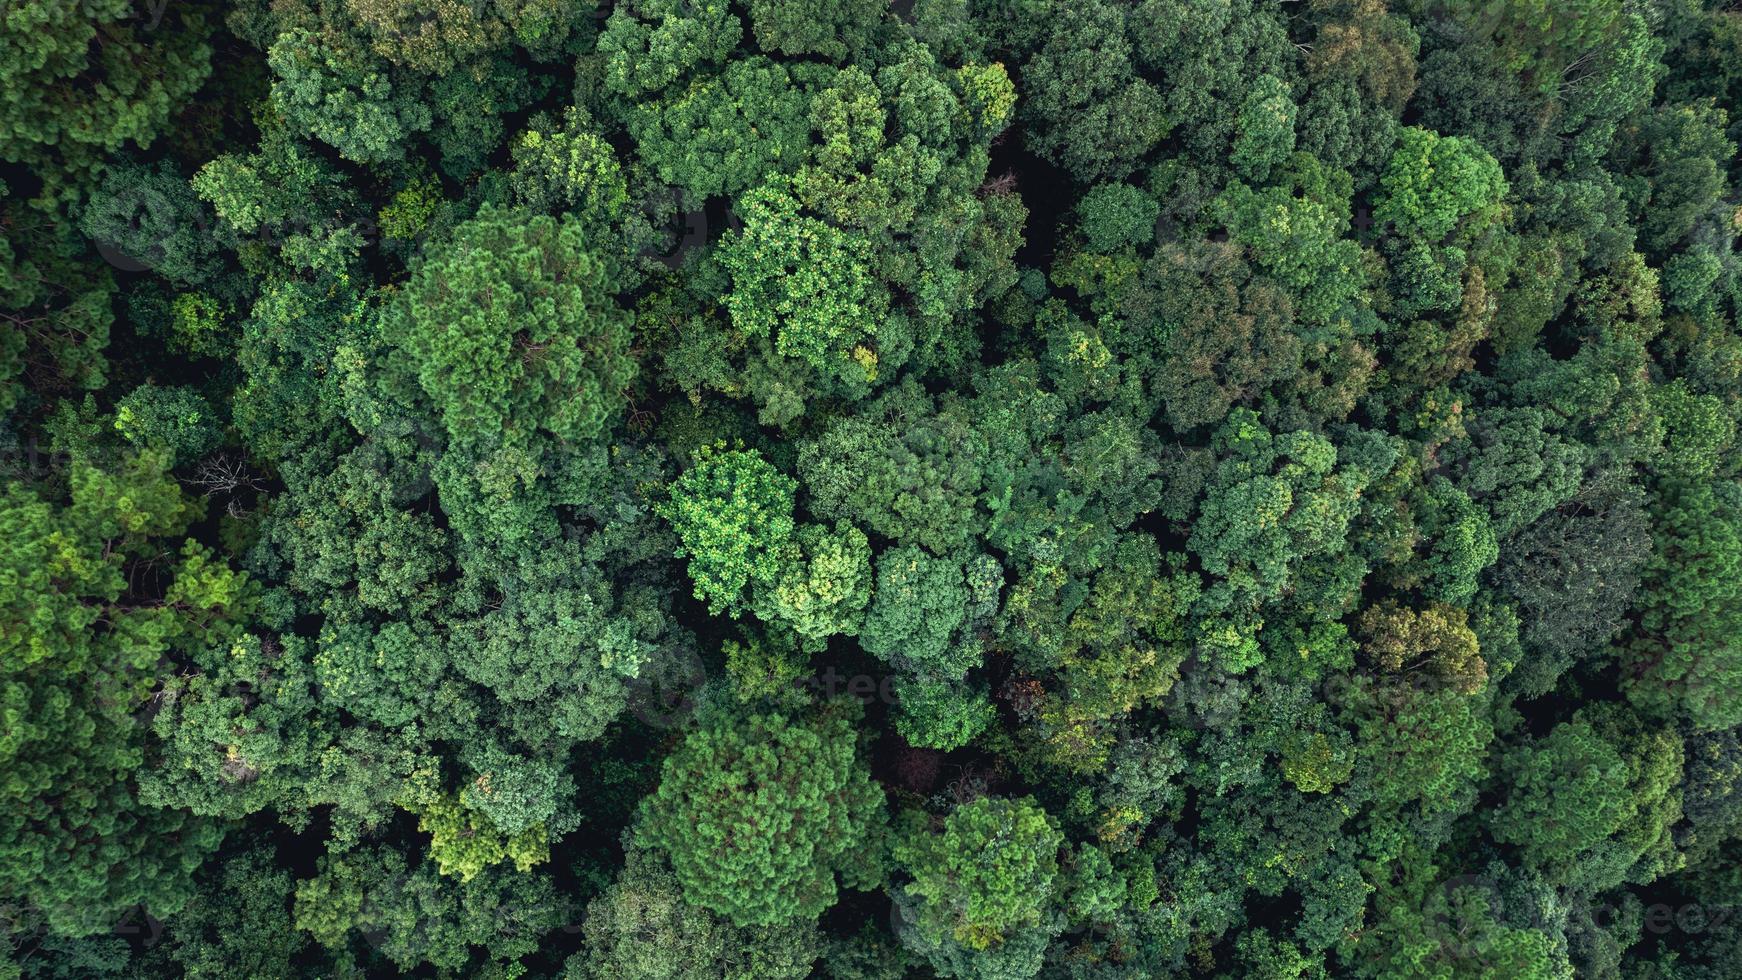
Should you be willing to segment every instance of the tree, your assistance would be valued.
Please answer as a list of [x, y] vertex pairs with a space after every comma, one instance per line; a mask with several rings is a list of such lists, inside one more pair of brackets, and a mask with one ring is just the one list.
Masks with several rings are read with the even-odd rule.
[[174, 114], [211, 74], [211, 34], [206, 12], [190, 6], [159, 10], [153, 18], [141, 18], [129, 0], [90, 0], [71, 6], [46, 0], [8, 6], [0, 33], [0, 88], [9, 93], [0, 112], [0, 159], [25, 164], [44, 178], [42, 201], [74, 199], [100, 170], [105, 156], [129, 143], [149, 147]]
[[1369, 820], [1368, 852], [1390, 860], [1410, 836], [1442, 841], [1451, 823], [1474, 805], [1478, 782], [1486, 772], [1485, 758], [1495, 731], [1480, 699], [1443, 685], [1358, 680], [1349, 686], [1352, 696], [1346, 711], [1356, 727], [1358, 755], [1354, 779], [1373, 795], [1374, 810]]
[[589, 440], [607, 428], [637, 367], [629, 353], [628, 317], [611, 299], [618, 272], [608, 249], [590, 245], [580, 222], [488, 206], [425, 257], [383, 323], [385, 336], [405, 353], [452, 440], [461, 447], [526, 444], [538, 431], [563, 440]]
[[409, 508], [404, 473], [379, 467], [366, 449], [355, 450], [317, 476], [296, 468], [297, 490], [283, 496], [264, 523], [254, 557], [257, 563], [314, 608], [336, 618], [363, 610], [425, 612], [441, 600], [440, 580], [452, 566], [448, 533], [439, 527], [431, 513]]
[[478, 61], [479, 56], [513, 45], [523, 48], [535, 59], [546, 62], [566, 53], [582, 14], [575, 4], [557, 0], [528, 4], [487, 3], [472, 5], [442, 5], [420, 15], [399, 5], [374, 0], [350, 0], [344, 5], [346, 20], [363, 29], [377, 53], [392, 62], [429, 76], [447, 75]]
[[1377, 171], [1395, 144], [1398, 120], [1416, 87], [1417, 58], [1420, 52], [1420, 35], [1407, 17], [1387, 10], [1387, 3], [1366, 0], [1350, 4], [1317, 4], [1322, 19], [1304, 67], [1311, 86], [1300, 109], [1300, 146], [1334, 166], [1342, 166], [1362, 176]]
[[218, 215], [219, 240], [235, 248], [239, 265], [252, 276], [262, 279], [261, 293], [296, 292], [306, 274], [313, 272], [323, 288], [309, 291], [330, 303], [356, 297], [359, 291], [352, 275], [360, 274], [369, 214], [339, 167], [280, 127], [269, 128], [255, 152], [221, 154], [201, 166], [192, 180], [195, 191]]
[[1738, 834], [1738, 818], [1742, 818], [1742, 787], [1736, 780], [1742, 773], [1742, 740], [1732, 731], [1694, 735], [1684, 739], [1686, 781], [1684, 785], [1683, 808], [1689, 831], [1677, 840], [1690, 868], [1707, 864], [1713, 851]]
[[1057, 636], [1028, 636], [1032, 646], [1024, 652], [1031, 668], [1057, 677], [1040, 712], [1041, 730], [1048, 735], [1048, 756], [1063, 768], [1093, 771], [1105, 759], [1115, 726], [1140, 709], [1158, 705], [1172, 689], [1188, 653], [1189, 612], [1201, 593], [1197, 576], [1181, 570], [1179, 556], [1163, 556], [1150, 536], [1124, 535]]
[[10, 416], [16, 406], [32, 394], [100, 389], [106, 380], [107, 362], [105, 354], [114, 317], [113, 307], [116, 285], [109, 269], [88, 262], [75, 236], [65, 224], [44, 219], [12, 196], [12, 188], [0, 181], [0, 216], [10, 232], [0, 243], [0, 415]]
[[1729, 689], [1740, 666], [1733, 641], [1739, 610], [1737, 569], [1742, 566], [1742, 488], [1729, 480], [1667, 486], [1656, 529], [1654, 554], [1645, 566], [1639, 633], [1626, 646], [1623, 686], [1632, 700], [1654, 712], [1687, 719], [1698, 731], [1731, 727], [1740, 716], [1735, 701], [1719, 692]]
[[143, 448], [160, 450], [172, 463], [184, 465], [194, 462], [216, 447], [222, 439], [215, 412], [207, 400], [193, 389], [184, 387], [162, 387], [147, 383], [136, 388], [117, 403], [115, 427], [128, 441]]
[[1541, 409], [1475, 409], [1465, 414], [1464, 425], [1471, 439], [1447, 448], [1461, 471], [1457, 484], [1474, 500], [1482, 504], [1493, 517], [1493, 534], [1505, 539], [1571, 499], [1582, 483], [1589, 455], [1582, 446], [1564, 439], [1556, 431], [1557, 419]]
[[640, 603], [637, 596], [617, 598], [596, 569], [587, 568], [571, 550], [564, 557], [584, 570], [578, 574], [529, 574], [492, 608], [479, 617], [453, 621], [448, 625], [449, 649], [456, 671], [490, 690], [513, 715], [515, 728], [521, 728], [520, 713], [529, 714], [522, 736], [529, 744], [543, 744], [550, 740], [587, 741], [597, 738], [622, 709], [627, 695], [626, 684], [655, 658], [655, 638], [661, 636], [663, 614]]
[[1506, 214], [1502, 202], [1510, 190], [1498, 164], [1477, 142], [1410, 127], [1400, 131], [1399, 145], [1382, 174], [1373, 217], [1393, 232], [1382, 242], [1390, 261], [1395, 318], [1404, 319], [1440, 310], [1453, 320], [1449, 327], [1439, 320], [1409, 320], [1403, 328], [1392, 331], [1399, 372], [1418, 372], [1430, 379], [1447, 380], [1470, 367], [1469, 352], [1488, 330], [1487, 292], [1504, 281], [1504, 233], [1497, 233]]
[[886, 422], [862, 415], [843, 418], [800, 446], [797, 470], [808, 496], [807, 506], [820, 517], [855, 522], [869, 531], [900, 542], [918, 544], [939, 555], [957, 549], [973, 539], [983, 520], [976, 501], [983, 485], [985, 438], [956, 413], [934, 413], [925, 395], [910, 388], [898, 389], [877, 405]]
[[598, 51], [606, 58], [605, 81], [615, 93], [633, 98], [668, 87], [698, 67], [723, 60], [738, 45], [743, 31], [741, 22], [726, 3], [691, 4], [675, 0], [638, 0], [614, 6], [598, 42]]
[[414, 133], [428, 130], [433, 122], [430, 107], [403, 78], [397, 85], [388, 65], [371, 50], [350, 37], [341, 34], [294, 29], [279, 36], [268, 51], [268, 62], [275, 76], [272, 89], [274, 106], [293, 130], [333, 146], [345, 158], [365, 165], [402, 159]]
[[869, 0], [825, 0], [821, 3], [799, 3], [794, 0], [752, 0], [748, 5], [752, 30], [760, 48], [792, 56], [817, 55], [836, 61], [843, 61], [851, 54], [862, 50], [870, 43], [870, 31], [883, 17], [884, 7]]
[[758, 586], [753, 602], [758, 617], [766, 622], [785, 621], [808, 648], [820, 648], [829, 637], [836, 634], [857, 635], [871, 592], [871, 552], [866, 535], [852, 524], [838, 523], [833, 528], [812, 524], [801, 525], [781, 551], [781, 568], [768, 587]]
[[659, 514], [671, 523], [681, 543], [680, 557], [687, 557], [695, 594], [715, 613], [738, 609], [746, 585], [772, 585], [781, 571], [781, 550], [793, 533], [793, 499], [798, 483], [775, 468], [754, 451], [705, 447], [694, 463], [671, 487], [669, 500], [659, 507]]
[[723, 299], [736, 327], [751, 337], [771, 336], [776, 352], [803, 362], [823, 376], [860, 391], [879, 376], [878, 336], [890, 302], [885, 287], [871, 274], [868, 242], [837, 227], [800, 213], [796, 200], [775, 185], [765, 185], [749, 192], [738, 202], [744, 229], [729, 231], [720, 246], [719, 261], [732, 276], [732, 289]]
[[1734, 144], [1725, 134], [1730, 122], [1728, 111], [1714, 103], [1701, 103], [1657, 106], [1638, 123], [1640, 131], [1627, 141], [1650, 159], [1627, 169], [1643, 171], [1639, 199], [1642, 244], [1649, 255], [1666, 255], [1693, 231], [1697, 222], [1715, 207], [1727, 187], [1724, 163], [1734, 156]]
[[288, 872], [273, 865], [274, 849], [267, 841], [247, 839], [228, 858], [217, 858], [198, 875], [199, 892], [166, 927], [168, 958], [191, 976], [218, 976], [240, 969], [257, 976], [293, 975], [292, 965], [308, 954], [305, 938], [294, 929], [290, 913], [293, 879]]
[[1478, 693], [1487, 682], [1488, 669], [1481, 656], [1478, 639], [1468, 626], [1466, 610], [1437, 603], [1417, 612], [1387, 600], [1364, 610], [1360, 625], [1364, 650], [1380, 669], [1390, 673], [1419, 672], [1466, 694]]
[[1133, 171], [1170, 128], [1161, 92], [1138, 74], [1126, 25], [1127, 11], [1123, 6], [1098, 1], [1090, 3], [1058, 5], [1048, 8], [1057, 19], [1046, 35], [1047, 40], [1022, 68], [1025, 98], [1019, 102], [1029, 122], [1029, 143], [1037, 152], [1059, 164], [1081, 182], [1122, 178]]
[[1492, 574], [1498, 586], [1519, 605], [1520, 636], [1533, 653], [1513, 673], [1510, 680], [1527, 696], [1549, 690], [1560, 673], [1579, 660], [1601, 655], [1633, 605], [1653, 543], [1642, 490], [1614, 475], [1594, 479], [1569, 502], [1545, 514], [1510, 540]]
[[372, 846], [321, 859], [317, 875], [297, 882], [293, 912], [297, 927], [334, 953], [347, 949], [353, 931], [360, 932], [381, 955], [401, 971], [425, 962], [442, 969], [474, 972], [517, 960], [538, 950], [538, 937], [571, 919], [568, 903], [556, 893], [548, 876], [490, 869], [459, 885], [441, 877], [432, 861], [413, 862], [392, 847]]
[[621, 167], [608, 143], [600, 136], [584, 113], [572, 106], [565, 111], [560, 124], [548, 117], [535, 117], [515, 140], [511, 151], [516, 165], [511, 179], [520, 202], [533, 211], [548, 213], [570, 212], [593, 227], [606, 228], [618, 220], [627, 204], [627, 191]]
[[221, 266], [214, 243], [215, 219], [197, 197], [184, 174], [170, 162], [162, 161], [151, 167], [128, 163], [110, 167], [82, 210], [79, 226], [86, 236], [128, 260], [183, 285], [199, 285], [212, 279]]
[[737, 926], [773, 926], [816, 917], [835, 902], [837, 872], [852, 887], [873, 885], [879, 872], [875, 856], [867, 853], [881, 820], [882, 794], [857, 765], [855, 736], [847, 716], [836, 711], [809, 720], [791, 719], [779, 714], [753, 714], [739, 720], [721, 719], [694, 730], [665, 762], [657, 791], [646, 799], [636, 829], [636, 841], [667, 856], [688, 902], [713, 910]]
[[431, 834], [427, 853], [441, 874], [467, 883], [490, 867], [509, 862], [521, 873], [548, 861], [550, 854], [547, 828], [541, 823], [533, 824], [511, 834], [503, 830], [487, 817], [461, 800], [440, 796], [412, 803], [412, 812], [418, 813], [418, 830]]
[[1673, 478], [1696, 479], [1711, 476], [1718, 466], [1722, 454], [1735, 442], [1736, 420], [1717, 397], [1693, 393], [1681, 379], [1672, 383], [1652, 389], [1653, 401], [1664, 426], [1665, 444], [1664, 458], [1655, 465], [1657, 471]]
[[588, 905], [584, 926], [588, 951], [570, 960], [565, 975], [575, 978], [693, 978], [697, 980], [718, 976], [716, 964], [724, 954], [726, 925], [704, 908], [687, 903], [676, 878], [644, 850], [631, 849], [625, 867], [608, 889]]
[[[298, 636], [286, 641], [251, 634], [234, 637], [229, 642], [198, 650], [178, 675], [163, 682], [151, 728], [159, 740], [154, 766], [137, 776], [139, 799], [165, 811], [185, 810], [199, 816], [237, 820], [303, 793], [314, 768], [319, 736], [310, 721], [315, 709], [305, 643]], [[207, 575], [223, 576], [223, 570], [206, 568]], [[232, 589], [245, 584], [233, 580]]]
[[1257, 191], [1242, 183], [1233, 183], [1212, 204], [1217, 219], [1227, 226], [1233, 239], [1251, 250], [1256, 263], [1296, 293], [1296, 309], [1302, 318], [1314, 323], [1328, 322], [1345, 304], [1354, 300], [1363, 286], [1359, 246], [1355, 242], [1340, 237], [1346, 222], [1326, 201], [1291, 193], [1288, 187], [1269, 186]]
[[1240, 109], [1265, 74], [1285, 80], [1297, 72], [1298, 49], [1291, 47], [1285, 19], [1267, 5], [1238, 0], [1228, 3], [1205, 3], [1200, 0], [1145, 0], [1126, 21], [1140, 67], [1162, 96], [1162, 110], [1173, 131], [1168, 135], [1180, 152], [1180, 162], [1188, 164], [1188, 195], [1224, 181], [1229, 173], [1228, 158], [1237, 133]]
[[1038, 973], [1040, 958], [1032, 937], [1045, 937], [1063, 927], [1062, 917], [1050, 901], [1055, 888], [1062, 888], [1059, 853], [1064, 841], [1055, 820], [1030, 799], [1015, 800], [987, 797], [954, 808], [938, 831], [922, 831], [897, 841], [894, 861], [912, 877], [895, 895], [906, 928], [903, 943], [927, 956], [941, 973], [956, 976], [981, 974], [956, 968], [964, 952], [970, 964], [978, 954], [995, 961], [1005, 949], [1015, 958], [1004, 964], [1017, 976]]
[[860, 639], [866, 650], [904, 669], [946, 680], [958, 679], [979, 662], [979, 652], [973, 645], [951, 643], [968, 610], [969, 594], [960, 564], [947, 558], [935, 558], [914, 545], [885, 551], [877, 557], [877, 584]]
[[108, 931], [126, 908], [143, 903], [168, 914], [191, 897], [190, 873], [224, 836], [222, 827], [183, 811], [144, 806], [130, 777], [144, 762], [147, 744], [132, 715], [146, 708], [163, 657], [182, 656], [209, 636], [222, 644], [249, 613], [249, 596], [240, 579], [191, 542], [163, 579], [142, 588], [136, 570], [183, 534], [200, 511], [165, 473], [160, 454], [120, 454], [115, 469], [98, 468], [95, 447], [86, 445], [71, 460], [65, 500], [46, 499], [24, 486], [10, 483], [0, 495], [0, 573], [8, 583], [0, 609], [0, 708], [10, 720], [0, 746], [6, 778], [0, 781], [0, 895], [40, 910], [53, 930], [70, 937]]
[[1682, 781], [1683, 749], [1681, 739], [1669, 730], [1641, 731], [1637, 719], [1619, 713], [1594, 710], [1555, 727], [1544, 739], [1509, 750], [1503, 763], [1508, 799], [1492, 816], [1495, 839], [1518, 846], [1524, 860], [1558, 880], [1587, 893], [1602, 892], [1625, 882], [1642, 885], [1680, 866], [1669, 828], [1681, 819], [1681, 799], [1676, 789]]
[[921, 675], [897, 678], [893, 688], [899, 706], [893, 727], [909, 745], [948, 751], [968, 744], [996, 722], [996, 710], [985, 690], [954, 679], [940, 679], [933, 675]]
[[1101, 183], [1089, 190], [1077, 204], [1077, 212], [1083, 234], [1090, 249], [1097, 252], [1111, 253], [1123, 246], [1148, 244], [1153, 238], [1160, 205], [1139, 188], [1125, 183]]
[[1265, 402], [1268, 392], [1297, 378], [1305, 370], [1303, 345], [1291, 329], [1294, 305], [1278, 283], [1256, 274], [1239, 256], [1235, 246], [1210, 243], [1186, 252], [1176, 247], [1162, 250], [1152, 264], [1163, 333], [1155, 363], [1157, 394], [1163, 400], [1169, 425], [1180, 433], [1221, 422], [1236, 403], [1252, 407]]
[[[629, 120], [640, 153], [657, 171], [662, 179], [686, 192], [689, 202], [722, 195], [735, 197], [776, 175], [795, 171], [808, 153], [811, 135], [807, 117], [810, 100], [803, 84], [786, 65], [765, 59], [732, 60], [718, 75], [700, 77], [688, 87], [638, 107]], [[753, 204], [747, 200], [741, 204], [747, 226]]]
[[1390, 223], [1399, 235], [1430, 244], [1446, 238], [1461, 221], [1495, 207], [1508, 190], [1498, 163], [1473, 140], [1456, 136], [1446, 137], [1414, 126], [1400, 130], [1399, 144], [1380, 179], [1381, 195], [1374, 211], [1374, 220]]
[[644, 850], [630, 849], [625, 867], [608, 890], [588, 905], [584, 928], [588, 949], [570, 958], [564, 976], [570, 980], [621, 978], [628, 980], [703, 980], [722, 977], [745, 980], [763, 977], [799, 980], [808, 976], [819, 951], [815, 925], [802, 921], [777, 926], [740, 928], [685, 900], [677, 879]]
[[1342, 944], [1340, 958], [1362, 976], [1498, 980], [1502, 977], [1528, 977], [1537, 980], [1570, 980], [1575, 975], [1562, 938], [1532, 923], [1542, 923], [1550, 910], [1535, 907], [1527, 890], [1498, 876], [1499, 865], [1492, 865], [1475, 874], [1462, 874], [1438, 864], [1420, 848], [1398, 861], [1398, 880], [1382, 882], [1374, 897], [1375, 919], [1372, 927]]
[[[324, 702], [389, 729], [399, 729], [415, 722], [447, 673], [450, 657], [445, 643], [422, 623], [390, 622], [373, 632], [366, 623], [329, 624], [320, 637], [310, 662]], [[462, 639], [453, 646], [464, 649], [465, 643]]]
[[[1281, 596], [1306, 560], [1336, 561], [1343, 546], [1343, 533], [1355, 514], [1357, 495], [1374, 475], [1357, 466], [1337, 467], [1337, 450], [1328, 440], [1307, 431], [1272, 435], [1249, 410], [1236, 410], [1215, 436], [1223, 455], [1192, 528], [1188, 546], [1198, 556], [1205, 570], [1220, 580], [1207, 587], [1200, 605], [1205, 613], [1239, 616]], [[1324, 598], [1338, 604], [1345, 600], [1334, 594]]]
[[1260, 184], [1268, 178], [1272, 169], [1286, 160], [1294, 148], [1295, 140], [1296, 103], [1291, 97], [1287, 84], [1273, 75], [1266, 74], [1259, 77], [1248, 92], [1237, 123], [1238, 133], [1231, 159], [1244, 179]]

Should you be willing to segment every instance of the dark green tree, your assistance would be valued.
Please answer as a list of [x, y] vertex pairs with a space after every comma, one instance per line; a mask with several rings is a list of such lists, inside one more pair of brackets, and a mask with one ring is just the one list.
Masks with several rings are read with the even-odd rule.
[[838, 876], [851, 887], [874, 887], [882, 873], [876, 850], [882, 816], [882, 794], [858, 765], [856, 739], [848, 717], [837, 709], [808, 722], [776, 714], [715, 721], [693, 731], [665, 762], [658, 790], [646, 799], [636, 831], [636, 841], [667, 856], [686, 899], [740, 926], [773, 926], [816, 917], [835, 902]]

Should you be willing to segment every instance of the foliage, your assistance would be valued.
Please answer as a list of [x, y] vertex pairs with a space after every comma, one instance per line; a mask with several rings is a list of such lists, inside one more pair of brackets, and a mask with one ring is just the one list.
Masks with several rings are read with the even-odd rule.
[[801, 979], [808, 976], [818, 951], [816, 928], [808, 923], [761, 927], [739, 927], [686, 900], [676, 878], [643, 850], [631, 849], [622, 872], [607, 891], [588, 905], [584, 927], [588, 948], [568, 961], [565, 977], [580, 978], [728, 978], [748, 980], [759, 977]]
[[198, 7], [158, 8], [147, 18], [129, 0], [94, 0], [73, 5], [36, 0], [8, 6], [0, 33], [0, 88], [7, 92], [0, 118], [0, 159], [29, 166], [42, 178], [44, 201], [76, 197], [102, 169], [106, 156], [130, 143], [148, 147], [211, 72], [211, 12]]
[[689, 902], [714, 911], [738, 926], [775, 926], [792, 920], [814, 918], [835, 902], [837, 871], [851, 884], [864, 884], [865, 849], [878, 830], [883, 795], [856, 766], [856, 739], [846, 716], [836, 713], [808, 722], [771, 714], [709, 724], [691, 733], [665, 762], [658, 790], [647, 798], [636, 832], [637, 842], [666, 854]]
[[914, 671], [955, 679], [974, 666], [975, 650], [952, 649], [950, 639], [966, 615], [969, 595], [960, 565], [948, 559], [933, 558], [922, 549], [912, 546], [885, 551], [879, 558], [876, 590], [860, 640], [867, 650], [891, 662]]
[[185, 464], [197, 460], [220, 443], [222, 436], [210, 404], [195, 390], [183, 387], [167, 388], [146, 384], [135, 389], [119, 401], [116, 411], [115, 428], [128, 441], [144, 448], [161, 450], [170, 460]]
[[452, 440], [463, 445], [516, 444], [541, 431], [561, 440], [585, 440], [600, 434], [618, 407], [635, 370], [628, 348], [627, 318], [611, 300], [615, 278], [608, 252], [589, 247], [580, 222], [489, 207], [455, 230], [452, 240], [432, 250], [419, 267], [384, 325], [387, 335], [405, 351], [427, 396], [432, 400]]
[[0, 786], [0, 846], [6, 855], [0, 892], [39, 910], [51, 928], [68, 937], [105, 932], [127, 907], [144, 902], [167, 913], [178, 909], [191, 895], [190, 873], [223, 836], [221, 827], [182, 811], [144, 806], [130, 777], [143, 762], [148, 743], [132, 715], [148, 706], [160, 661], [232, 632], [250, 614], [245, 593], [225, 587], [228, 569], [215, 569], [201, 582], [208, 555], [191, 540], [156, 594], [142, 593], [128, 579], [167, 542], [170, 553], [199, 510], [165, 473], [162, 455], [125, 454], [116, 470], [103, 470], [84, 458], [73, 460], [65, 500], [49, 499], [14, 483], [0, 500], [4, 541], [0, 696], [8, 725], [0, 746], [7, 776]]
[[883, 978], [1729, 978], [1742, 954], [1734, 907], [1742, 847], [1742, 320], [1736, 147], [1742, 144], [1742, 17], [1717, 0], [359, 0], [11, 0], [0, 18], [0, 977]]
[[1536, 745], [1515, 748], [1507, 758], [1508, 801], [1494, 814], [1495, 839], [1518, 845], [1525, 861], [1586, 892], [1603, 891], [1625, 881], [1643, 884], [1680, 865], [1668, 829], [1680, 819], [1680, 802], [1670, 791], [1680, 779], [1684, 751], [1678, 737], [1668, 732], [1640, 732], [1635, 719], [1598, 715], [1596, 724], [1581, 718], [1558, 726]]
[[926, 948], [937, 949], [943, 962], [950, 962], [941, 951], [953, 946], [978, 953], [1004, 948], [1029, 947], [1020, 937], [1058, 928], [1048, 920], [1057, 914], [1048, 901], [1055, 887], [1060, 887], [1059, 849], [1064, 841], [1053, 819], [1031, 801], [987, 797], [956, 807], [943, 822], [939, 832], [924, 832], [898, 842], [894, 859], [913, 879], [898, 893], [898, 902], [911, 911], [911, 927]]
[[878, 361], [875, 340], [888, 302], [885, 290], [871, 274], [867, 242], [832, 225], [800, 213], [795, 200], [774, 187], [752, 190], [741, 202], [744, 230], [729, 232], [721, 247], [720, 261], [732, 276], [733, 288], [722, 298], [737, 327], [749, 336], [772, 336], [777, 353], [802, 361], [825, 376], [860, 383], [876, 379]]
[[672, 523], [682, 547], [679, 557], [687, 557], [696, 598], [706, 601], [713, 612], [736, 608], [747, 583], [773, 584], [780, 571], [781, 550], [794, 531], [792, 512], [796, 482], [773, 467], [756, 452], [705, 447], [695, 462], [671, 487], [670, 499], [659, 510]]

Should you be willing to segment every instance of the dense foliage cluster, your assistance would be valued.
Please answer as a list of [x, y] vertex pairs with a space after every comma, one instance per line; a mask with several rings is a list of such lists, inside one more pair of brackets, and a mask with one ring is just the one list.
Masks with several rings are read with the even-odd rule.
[[1323, 978], [1727, 978], [1742, 968], [1742, 117], [1742, 11], [1708, 0], [8, 0], [0, 26], [0, 978], [416, 976], [588, 980]]

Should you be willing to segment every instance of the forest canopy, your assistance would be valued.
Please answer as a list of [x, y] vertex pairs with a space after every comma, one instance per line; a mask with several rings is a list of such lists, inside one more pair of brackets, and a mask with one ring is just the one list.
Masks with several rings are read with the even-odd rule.
[[1742, 965], [1742, 13], [1715, 0], [7, 0], [0, 27], [0, 979], [480, 977], [489, 980], [1111, 980], [1256, 978], [1726, 980]]

